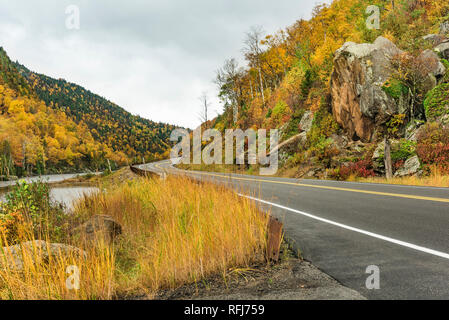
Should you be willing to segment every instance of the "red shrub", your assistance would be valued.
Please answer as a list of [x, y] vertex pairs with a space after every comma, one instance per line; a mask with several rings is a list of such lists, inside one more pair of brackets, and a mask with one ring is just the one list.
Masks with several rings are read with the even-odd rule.
[[359, 177], [366, 178], [376, 176], [372, 167], [372, 162], [368, 160], [361, 160], [355, 163], [351, 163], [348, 165], [344, 165], [330, 173], [331, 177], [337, 180], [346, 180], [352, 175]]
[[439, 169], [442, 174], [449, 174], [449, 128], [445, 128], [437, 123], [429, 123], [423, 128], [418, 136], [417, 153], [422, 162], [427, 165], [435, 165]]
[[400, 161], [396, 161], [393, 165], [393, 170], [396, 171], [402, 167], [404, 165], [405, 161], [406, 160], [398, 160]]
[[362, 160], [352, 164], [352, 171], [359, 177], [361, 177], [366, 178], [375, 176], [374, 170], [373, 170], [372, 166], [372, 162], [368, 160]]

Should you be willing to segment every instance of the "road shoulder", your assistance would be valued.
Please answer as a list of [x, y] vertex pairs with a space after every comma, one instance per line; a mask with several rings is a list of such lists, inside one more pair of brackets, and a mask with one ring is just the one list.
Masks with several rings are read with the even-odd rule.
[[231, 270], [224, 281], [223, 276], [214, 276], [200, 283], [183, 286], [174, 290], [162, 291], [156, 299], [169, 300], [291, 300], [366, 300], [366, 298], [356, 291], [342, 285], [334, 279], [310, 263], [297, 257], [289, 250], [288, 254], [282, 258], [280, 263], [272, 265], [260, 265], [244, 270]]

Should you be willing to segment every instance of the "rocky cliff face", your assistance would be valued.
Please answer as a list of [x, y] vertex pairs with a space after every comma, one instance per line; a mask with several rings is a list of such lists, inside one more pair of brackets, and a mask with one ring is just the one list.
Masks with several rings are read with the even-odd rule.
[[[419, 70], [424, 80], [421, 85], [428, 91], [435, 87], [441, 77], [445, 74], [446, 70], [437, 54], [431, 50], [425, 50], [416, 59], [397, 48], [395, 44], [386, 38], [380, 37], [372, 44], [358, 44], [351, 42], [345, 43], [336, 53], [334, 61], [334, 69], [331, 79], [332, 110], [337, 121], [347, 132], [352, 140], [361, 140], [365, 142], [371, 142], [376, 139], [376, 130], [387, 122], [393, 114], [407, 113], [410, 108], [409, 98], [407, 94], [403, 94], [399, 97], [393, 97], [387, 93], [384, 86], [391, 77], [394, 70], [392, 60], [405, 55], [415, 61], [417, 66], [423, 66], [423, 70]], [[437, 44], [445, 40], [439, 38], [435, 41], [434, 36], [427, 39]]]
[[367, 142], [372, 140], [377, 126], [386, 122], [391, 115], [398, 112], [398, 103], [391, 97], [386, 94], [382, 88], [383, 84], [388, 80], [392, 72], [391, 61], [393, 57], [403, 53], [391, 41], [380, 36], [373, 44], [358, 44], [351, 42], [346, 43], [336, 53], [334, 61], [334, 71], [331, 77], [332, 110], [337, 121], [348, 133], [353, 140], [360, 140]]

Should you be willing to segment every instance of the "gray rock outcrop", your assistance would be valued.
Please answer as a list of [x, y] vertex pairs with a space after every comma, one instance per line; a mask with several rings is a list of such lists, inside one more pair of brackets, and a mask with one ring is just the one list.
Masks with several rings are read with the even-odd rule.
[[443, 42], [434, 48], [434, 50], [440, 54], [442, 58], [446, 59], [447, 61], [449, 58], [449, 42]]
[[334, 61], [334, 70], [331, 77], [332, 110], [337, 122], [348, 131], [349, 136], [354, 140], [360, 139], [365, 142], [371, 142], [377, 126], [385, 123], [393, 114], [398, 113], [398, 103], [381, 88], [392, 74], [391, 59], [403, 53], [396, 45], [386, 38], [380, 37], [372, 44], [358, 44], [351, 42], [345, 43], [336, 53]]
[[25, 265], [25, 261], [32, 264], [44, 263], [48, 262], [51, 257], [58, 259], [63, 255], [86, 258], [87, 256], [86, 252], [78, 248], [69, 245], [56, 243], [50, 243], [40, 240], [35, 240], [8, 247], [1, 248], [0, 253], [0, 268], [5, 269], [5, 268], [16, 271], [22, 271]]
[[86, 222], [72, 231], [72, 237], [83, 242], [87, 243], [100, 244], [98, 243], [111, 244], [122, 232], [122, 228], [120, 224], [115, 221], [112, 217], [105, 215], [96, 215]]
[[430, 34], [423, 37], [423, 40], [430, 42], [433, 46], [433, 47], [437, 46], [442, 43], [448, 41], [447, 37], [445, 35], [439, 34]]
[[420, 160], [419, 160], [418, 156], [414, 156], [408, 159], [407, 159], [403, 166], [396, 171], [395, 175], [396, 177], [400, 177], [412, 175], [418, 173], [419, 170], [421, 166]]
[[308, 112], [305, 112], [299, 124], [300, 130], [307, 133], [311, 130], [313, 122], [314, 116], [312, 112], [310, 111], [306, 111]]

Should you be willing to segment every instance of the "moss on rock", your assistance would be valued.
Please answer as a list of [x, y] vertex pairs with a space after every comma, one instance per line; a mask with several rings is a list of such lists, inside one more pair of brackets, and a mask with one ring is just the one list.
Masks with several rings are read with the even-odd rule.
[[439, 118], [449, 114], [449, 83], [444, 83], [439, 85], [433, 89], [428, 93], [424, 102], [425, 112], [427, 119], [434, 121], [439, 119]]

